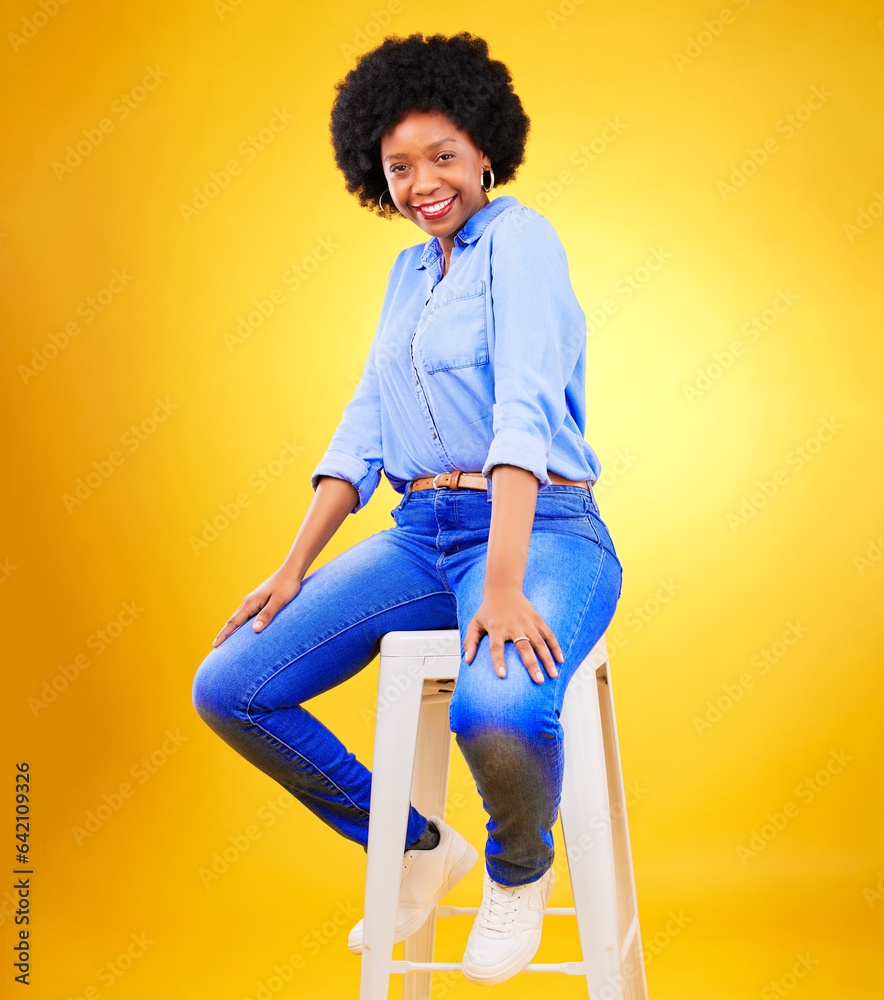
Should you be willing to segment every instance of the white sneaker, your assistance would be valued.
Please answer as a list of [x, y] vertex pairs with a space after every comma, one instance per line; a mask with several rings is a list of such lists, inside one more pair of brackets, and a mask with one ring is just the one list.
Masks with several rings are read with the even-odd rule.
[[463, 963], [463, 974], [469, 981], [489, 985], [502, 983], [523, 969], [535, 955], [540, 945], [543, 916], [556, 878], [551, 867], [539, 880], [520, 886], [510, 887], [498, 884], [485, 872], [483, 900], [467, 942]]
[[[395, 923], [394, 943], [399, 943], [417, 931], [428, 917], [440, 899], [472, 869], [478, 859], [478, 852], [456, 831], [439, 818], [429, 817], [438, 829], [440, 836], [438, 845], [432, 850], [410, 850], [404, 854], [400, 885], [399, 904]], [[348, 938], [348, 947], [355, 955], [363, 952], [363, 919], [352, 928]]]

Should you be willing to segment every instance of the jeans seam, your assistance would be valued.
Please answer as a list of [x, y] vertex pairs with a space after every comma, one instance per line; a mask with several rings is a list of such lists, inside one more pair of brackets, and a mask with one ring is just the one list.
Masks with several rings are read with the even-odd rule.
[[[606, 559], [610, 556], [605, 549], [600, 546], [602, 557], [599, 562], [599, 568], [583, 607], [580, 617], [573, 632], [572, 640], [568, 647], [569, 651], [572, 645], [573, 647], [574, 640], [579, 633], [580, 627], [590, 606], [593, 597], [597, 589], [598, 583], [601, 578]], [[567, 685], [562, 690], [561, 702], [558, 706], [556, 712], [557, 719], [560, 716], [564, 701]], [[573, 679], [573, 672], [568, 683]], [[559, 702], [558, 691], [556, 701]]]
[[[599, 569], [586, 600], [579, 619], [573, 633], [575, 638], [579, 633], [580, 627], [590, 606], [603, 570], [606, 556], [609, 554], [602, 548], [602, 557], [599, 563]], [[561, 798], [561, 789], [563, 784], [564, 772], [560, 765], [560, 754], [556, 751], [555, 756], [556, 787], [559, 791], [555, 806], [555, 815], [557, 816], [560, 810]], [[554, 708], [556, 718], [560, 725], [560, 717], [567, 689], [567, 684], [562, 688], [561, 704]], [[574, 677], [575, 670], [569, 679], [569, 684]], [[559, 703], [558, 690], [555, 701]], [[568, 649], [573, 645], [573, 637]]]
[[255, 688], [246, 705], [245, 714], [251, 724], [270, 739], [285, 747], [311, 767], [320, 775], [354, 808], [368, 816], [368, 811], [354, 802], [316, 763], [276, 736], [263, 726], [252, 716], [252, 704], [259, 691], [279, 673], [291, 666], [308, 653], [317, 649], [332, 638], [336, 638], [352, 628], [378, 615], [398, 607], [441, 594], [449, 595], [446, 590], [422, 595], [410, 601], [402, 601], [369, 614], [338, 632], [303, 651], [296, 657], [276, 669]]

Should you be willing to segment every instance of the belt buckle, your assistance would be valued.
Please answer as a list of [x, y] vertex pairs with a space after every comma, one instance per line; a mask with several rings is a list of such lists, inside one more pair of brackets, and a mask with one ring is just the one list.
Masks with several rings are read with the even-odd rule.
[[438, 477], [445, 473], [439, 473], [435, 475], [434, 475], [432, 484], [434, 489], [439, 489], [444, 487], [442, 487], [438, 486], [436, 481]]

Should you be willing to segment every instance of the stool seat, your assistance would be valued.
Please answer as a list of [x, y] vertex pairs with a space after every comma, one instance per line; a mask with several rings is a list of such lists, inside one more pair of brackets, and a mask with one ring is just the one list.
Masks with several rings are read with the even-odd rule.
[[[448, 711], [462, 656], [459, 629], [393, 631], [382, 636], [371, 791], [360, 987], [360, 1000], [387, 1000], [391, 974], [404, 974], [404, 1000], [430, 1000], [433, 971], [461, 971], [461, 962], [433, 962], [436, 918], [476, 913], [479, 908], [438, 905], [422, 927], [404, 942], [404, 960], [393, 960], [393, 937], [410, 802], [424, 815], [445, 816], [451, 744]], [[606, 643], [603, 635], [572, 677], [566, 690], [561, 717], [564, 739], [564, 772], [560, 808], [574, 907], [547, 907], [547, 916], [576, 915], [582, 958], [578, 961], [528, 964], [522, 972], [566, 974], [585, 977], [590, 1000], [648, 1000], [622, 774]]]

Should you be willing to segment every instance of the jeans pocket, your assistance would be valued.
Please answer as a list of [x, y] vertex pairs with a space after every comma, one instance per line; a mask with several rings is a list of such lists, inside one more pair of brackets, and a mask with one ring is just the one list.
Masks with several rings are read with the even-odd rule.
[[535, 520], [543, 521], [550, 520], [573, 520], [588, 521], [590, 514], [590, 500], [588, 492], [579, 487], [571, 487], [556, 485], [538, 491], [535, 512]]

